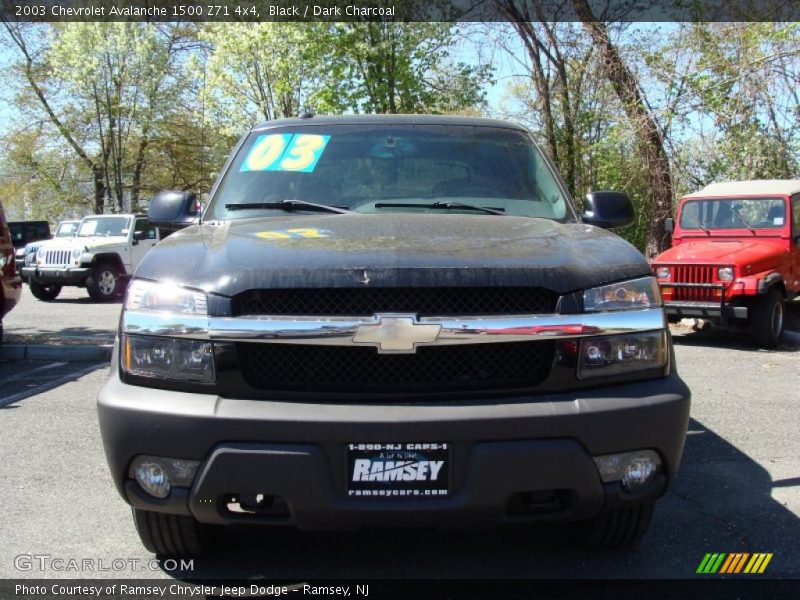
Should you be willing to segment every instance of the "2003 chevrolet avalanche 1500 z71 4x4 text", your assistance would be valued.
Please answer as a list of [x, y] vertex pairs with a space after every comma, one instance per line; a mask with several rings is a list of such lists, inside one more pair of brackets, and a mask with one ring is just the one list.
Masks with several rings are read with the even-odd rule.
[[200, 553], [218, 525], [291, 525], [305, 529], [412, 526], [469, 527], [491, 524], [579, 521], [594, 544], [621, 547], [636, 542], [648, 525], [655, 500], [664, 493], [679, 466], [689, 414], [689, 391], [678, 376], [658, 287], [642, 254], [605, 229], [632, 222], [632, 205], [625, 194], [600, 191], [587, 196], [587, 211], [579, 217], [558, 176], [523, 128], [493, 120], [410, 116], [301, 117], [257, 126], [242, 138], [223, 169], [199, 222], [192, 193], [162, 192], [150, 204], [152, 225], [174, 229], [194, 222], [156, 245], [141, 263], [127, 292], [110, 379], [99, 396], [99, 416], [108, 462], [121, 495], [131, 504], [140, 538], [150, 551], [171, 555]]

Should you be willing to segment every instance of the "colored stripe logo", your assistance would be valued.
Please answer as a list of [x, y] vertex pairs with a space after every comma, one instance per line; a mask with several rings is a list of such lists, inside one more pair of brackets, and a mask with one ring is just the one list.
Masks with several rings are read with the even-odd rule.
[[706, 553], [696, 571], [699, 574], [737, 574], [741, 573], [750, 574], [760, 574], [765, 572], [767, 566], [773, 557], [773, 553]]

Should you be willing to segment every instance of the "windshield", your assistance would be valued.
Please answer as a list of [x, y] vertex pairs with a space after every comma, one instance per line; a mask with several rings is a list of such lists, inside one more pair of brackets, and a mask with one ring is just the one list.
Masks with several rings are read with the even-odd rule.
[[85, 218], [80, 224], [78, 233], [78, 237], [103, 236], [127, 236], [129, 229], [129, 217], [108, 216], [110, 217], [95, 217]]
[[680, 226], [684, 229], [713, 229], [750, 228], [780, 229], [784, 227], [786, 216], [785, 200], [778, 198], [757, 198], [753, 199], [739, 198], [730, 199], [708, 199], [692, 200], [685, 202], [681, 213]]
[[71, 237], [75, 235], [78, 229], [79, 222], [64, 222], [59, 225], [55, 235], [55, 237]]
[[[205, 219], [227, 219], [279, 214], [280, 206], [262, 206], [287, 200], [299, 200], [338, 207], [364, 213], [421, 212], [449, 212], [480, 215], [488, 212], [473, 207], [493, 209], [507, 215], [565, 219], [568, 214], [568, 202], [547, 163], [526, 133], [512, 129], [478, 126], [434, 125], [334, 125], [283, 128], [250, 134], [225, 174]], [[263, 205], [252, 209], [242, 205], [255, 203]]]

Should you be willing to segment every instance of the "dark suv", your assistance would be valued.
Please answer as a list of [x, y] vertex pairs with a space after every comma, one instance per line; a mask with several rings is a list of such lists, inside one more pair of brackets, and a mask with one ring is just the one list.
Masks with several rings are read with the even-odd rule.
[[156, 225], [173, 229], [195, 222], [155, 246], [139, 266], [126, 296], [111, 376], [98, 398], [100, 423], [110, 469], [147, 549], [163, 554], [199, 554], [218, 525], [292, 525], [306, 530], [396, 526], [471, 527], [502, 523], [581, 522], [592, 543], [609, 546], [631, 545], [646, 531], [654, 505], [678, 469], [689, 415], [689, 391], [678, 376], [658, 287], [642, 254], [606, 229], [630, 224], [634, 216], [629, 198], [613, 191], [588, 194], [584, 216], [579, 216], [559, 177], [525, 129], [505, 122], [471, 118], [400, 116], [359, 116], [286, 119], [255, 127], [241, 139], [221, 173], [199, 222], [192, 193], [162, 192], [151, 202], [149, 218]]

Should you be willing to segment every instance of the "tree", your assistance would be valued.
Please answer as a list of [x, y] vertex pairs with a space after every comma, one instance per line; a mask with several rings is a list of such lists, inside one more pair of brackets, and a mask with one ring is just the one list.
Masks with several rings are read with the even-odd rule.
[[106, 177], [102, 165], [81, 140], [70, 122], [58, 114], [55, 104], [47, 93], [47, 86], [50, 75], [49, 66], [43, 58], [44, 48], [32, 45], [27, 37], [39, 33], [26, 24], [10, 23], [4, 20], [3, 24], [13, 45], [17, 48], [21, 56], [21, 60], [16, 66], [29, 86], [29, 90], [41, 107], [50, 123], [56, 130], [86, 168], [90, 171], [94, 187], [94, 210], [98, 213], [103, 212], [107, 190]]
[[199, 39], [205, 44], [203, 57], [195, 57], [193, 68], [198, 77], [205, 82], [202, 93], [210, 114], [221, 127], [237, 133], [254, 122], [296, 116], [301, 109], [315, 109], [320, 104], [317, 99], [329, 62], [325, 57], [327, 50], [323, 39], [327, 36], [327, 25], [319, 23], [264, 22], [260, 23], [218, 23], [205, 25], [199, 32]]
[[[141, 23], [76, 23], [51, 25], [46, 29], [4, 22], [5, 29], [20, 58], [16, 67], [27, 85], [22, 89], [17, 104], [45, 121], [72, 151], [80, 163], [91, 175], [94, 193], [94, 212], [101, 213], [108, 209], [130, 210], [138, 205], [151, 133], [171, 107], [171, 101], [181, 86], [176, 78], [178, 57], [185, 37], [178, 26], [158, 26]], [[36, 101], [32, 104], [25, 101], [30, 94]]]
[[174, 64], [183, 40], [180, 30], [172, 27], [158, 27], [142, 23], [74, 23], [66, 27], [60, 27], [48, 55], [49, 66], [64, 82], [71, 97], [85, 110], [84, 116], [92, 115], [94, 140], [99, 148], [98, 156], [105, 178], [105, 184], [118, 210], [127, 211], [138, 205], [143, 170], [146, 165], [146, 154], [153, 126], [159, 123], [168, 111], [178, 87], [169, 88], [174, 71]]
[[333, 50], [330, 75], [325, 89], [320, 96], [328, 106], [368, 113], [436, 113], [453, 112], [480, 105], [484, 100], [483, 84], [492, 76], [488, 65], [471, 65], [453, 60], [451, 54], [457, 40], [458, 30], [449, 23], [380, 21], [382, 22], [352, 22], [332, 24], [327, 38]]
[[648, 172], [648, 184], [651, 208], [650, 215], [650, 223], [645, 251], [647, 256], [653, 257], [670, 246], [671, 237], [664, 229], [664, 219], [671, 214], [673, 190], [669, 158], [665, 150], [665, 143], [658, 123], [649, 109], [636, 76], [624, 61], [617, 48], [610, 39], [606, 23], [597, 20], [586, 0], [572, 0], [577, 14], [602, 59], [605, 75], [611, 84], [627, 115], [636, 137], [637, 143]]
[[[564, 177], [566, 185], [573, 195], [577, 194], [579, 132], [577, 122], [585, 100], [584, 83], [590, 70], [593, 47], [583, 42], [571, 23], [547, 22], [540, 2], [518, 4], [515, 0], [496, 0], [496, 4], [508, 17], [528, 56], [527, 67], [534, 85], [538, 106], [535, 112], [541, 115], [547, 149]], [[530, 12], [529, 6], [533, 6], [534, 12]]]
[[[677, 106], [692, 138], [689, 144], [677, 147], [673, 153], [682, 171], [690, 173], [690, 180], [697, 186], [719, 179], [792, 178], [800, 172], [800, 133], [796, 124], [800, 109], [797, 86], [800, 75], [800, 26], [796, 23], [688, 23], [681, 27], [680, 36], [663, 55], [649, 59], [657, 65], [677, 62], [682, 53], [679, 45], [692, 47], [692, 55], [683, 59], [686, 65]], [[676, 80], [674, 74], [666, 73], [662, 80]]]

